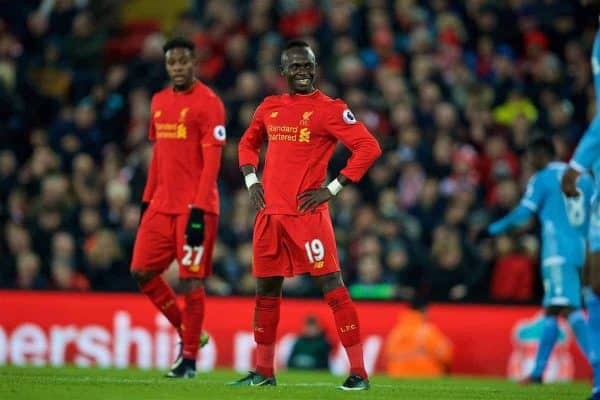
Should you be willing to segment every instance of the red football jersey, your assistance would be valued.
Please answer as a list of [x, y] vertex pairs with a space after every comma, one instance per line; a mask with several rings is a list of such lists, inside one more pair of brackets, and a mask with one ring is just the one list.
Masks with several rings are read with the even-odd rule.
[[[340, 100], [334, 100], [317, 90], [310, 95], [291, 95], [287, 94], [267, 97], [257, 109], [250, 125], [241, 139], [239, 146], [239, 164], [257, 167], [261, 145], [266, 138], [268, 143], [262, 181], [264, 188], [266, 206], [264, 213], [299, 215], [297, 195], [307, 190], [321, 188], [326, 178], [327, 166], [338, 141], [342, 142], [352, 153], [345, 168], [339, 172], [354, 182], [358, 182], [371, 165], [382, 154], [378, 143], [361, 122], [357, 121], [345, 103]], [[316, 210], [327, 209], [327, 203], [323, 203]]]
[[154, 142], [152, 160], [143, 200], [149, 202], [149, 209], [168, 214], [179, 214], [187, 212], [192, 205], [214, 214], [219, 214], [219, 201], [217, 187], [217, 178], [220, 164], [222, 147], [225, 143], [226, 135], [224, 124], [224, 105], [212, 90], [200, 82], [196, 82], [187, 92], [176, 92], [170, 87], [155, 94], [152, 99], [149, 135], [149, 139]]

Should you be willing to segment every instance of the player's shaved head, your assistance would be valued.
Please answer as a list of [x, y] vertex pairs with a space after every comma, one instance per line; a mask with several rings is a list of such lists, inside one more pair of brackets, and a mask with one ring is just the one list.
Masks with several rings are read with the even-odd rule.
[[301, 40], [292, 40], [287, 42], [281, 55], [281, 60], [280, 60], [282, 67], [289, 62], [289, 54], [293, 52], [298, 52], [307, 53], [312, 60], [312, 61], [316, 63], [316, 59], [313, 51], [309, 44], [305, 41]]

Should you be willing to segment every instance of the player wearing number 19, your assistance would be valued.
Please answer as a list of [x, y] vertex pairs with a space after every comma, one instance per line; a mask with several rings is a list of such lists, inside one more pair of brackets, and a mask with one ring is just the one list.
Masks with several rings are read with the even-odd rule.
[[[224, 109], [222, 102], [209, 88], [195, 79], [196, 58], [193, 43], [184, 39], [173, 39], [164, 45], [166, 68], [173, 85], [157, 93], [152, 98], [149, 133], [149, 138], [153, 145], [153, 155], [142, 203], [142, 215], [133, 252], [131, 271], [142, 291], [179, 332], [182, 342], [179, 355], [167, 377], [187, 378], [195, 376], [196, 358], [201, 336], [204, 311], [204, 296], [203, 279], [211, 273], [211, 259], [217, 232], [219, 202], [216, 183], [221, 160], [221, 151], [225, 142]], [[185, 309], [180, 310], [174, 291], [160, 275], [175, 258], [179, 263], [180, 286], [185, 296]]]
[[[364, 366], [359, 321], [355, 308], [343, 283], [338, 260], [335, 240], [327, 202], [337, 194], [346, 183], [359, 181], [381, 152], [378, 143], [341, 100], [332, 99], [313, 87], [316, 67], [315, 54], [306, 42], [292, 40], [281, 55], [281, 72], [287, 82], [289, 94], [267, 97], [257, 109], [249, 126], [239, 143], [239, 162], [253, 204], [258, 211], [254, 226], [253, 245], [253, 274], [257, 277], [256, 302], [254, 313], [254, 336], [257, 344], [256, 370], [232, 385], [262, 386], [275, 384], [273, 367], [276, 332], [280, 314], [281, 289], [284, 277], [308, 273], [321, 290], [333, 313], [338, 334], [350, 360], [350, 375], [340, 388], [346, 390], [363, 390], [369, 387], [368, 378]], [[342, 142], [352, 153], [347, 165], [327, 187], [322, 186], [326, 177], [327, 166], [338, 141]], [[265, 138], [268, 142], [262, 184], [256, 174], [261, 146]]]
[[531, 165], [537, 172], [531, 177], [525, 194], [520, 203], [510, 214], [489, 226], [488, 230], [490, 234], [497, 235], [511, 228], [524, 225], [534, 214], [538, 215], [541, 225], [542, 238], [541, 269], [545, 295], [543, 301], [545, 312], [543, 323], [543, 329], [533, 370], [523, 383], [541, 383], [544, 370], [559, 333], [558, 316], [566, 317], [576, 337], [581, 350], [587, 357], [589, 348], [586, 321], [581, 310], [581, 294], [580, 273], [586, 257], [586, 240], [590, 199], [593, 189], [591, 177], [585, 174], [578, 182], [578, 197], [568, 198], [561, 192], [559, 183], [568, 166], [566, 163], [553, 161], [555, 153], [552, 142], [544, 138], [538, 138], [529, 145], [527, 157]]

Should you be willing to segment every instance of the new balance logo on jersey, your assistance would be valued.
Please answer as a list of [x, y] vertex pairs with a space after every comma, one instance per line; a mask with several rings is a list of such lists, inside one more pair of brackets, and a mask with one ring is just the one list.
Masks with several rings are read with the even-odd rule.
[[271, 111], [270, 118], [276, 118], [278, 116], [278, 112], [276, 111], [272, 112]]

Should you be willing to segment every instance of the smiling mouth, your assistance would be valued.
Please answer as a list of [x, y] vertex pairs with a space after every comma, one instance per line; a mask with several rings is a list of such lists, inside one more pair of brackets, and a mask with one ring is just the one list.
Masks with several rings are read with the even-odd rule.
[[299, 78], [294, 80], [296, 81], [296, 82], [302, 85], [306, 85], [310, 84], [310, 79], [308, 78]]

